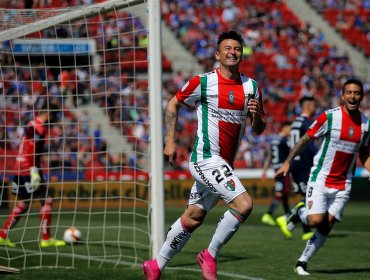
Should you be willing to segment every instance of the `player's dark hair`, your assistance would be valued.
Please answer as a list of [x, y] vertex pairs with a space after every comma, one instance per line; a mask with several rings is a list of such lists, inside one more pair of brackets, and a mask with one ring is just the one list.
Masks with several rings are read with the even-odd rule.
[[290, 126], [292, 123], [289, 121], [284, 121], [281, 125], [281, 129], [286, 126]]
[[362, 96], [363, 94], [363, 84], [359, 79], [355, 78], [351, 78], [347, 80], [343, 85], [342, 89], [342, 93], [344, 93], [344, 92], [346, 85], [351, 84], [355, 84], [359, 86], [360, 88], [360, 92]]
[[222, 33], [218, 38], [217, 45], [217, 49], [219, 52], [219, 49], [221, 42], [225, 40], [230, 39], [234, 40], [238, 42], [243, 46], [244, 45], [244, 41], [241, 35], [235, 31], [231, 30], [232, 31], [227, 31]]
[[300, 107], [303, 107], [303, 104], [308, 101], [315, 101], [315, 98], [311, 96], [306, 96], [302, 97], [299, 101]]

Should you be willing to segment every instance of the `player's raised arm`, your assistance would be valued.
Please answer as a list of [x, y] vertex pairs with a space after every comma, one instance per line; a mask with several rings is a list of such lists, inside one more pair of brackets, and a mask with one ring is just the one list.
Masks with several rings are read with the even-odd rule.
[[248, 105], [250, 107], [250, 111], [252, 120], [252, 128], [255, 133], [259, 135], [260, 134], [263, 132], [266, 126], [266, 122], [265, 121], [260, 113], [259, 103], [258, 100], [252, 99], [250, 99]]
[[266, 126], [265, 115], [263, 107], [262, 95], [262, 91], [258, 87], [258, 94], [257, 98], [252, 98], [248, 100], [248, 105], [253, 132], [259, 135], [260, 134], [264, 131]]
[[299, 154], [302, 150], [312, 139], [306, 132], [300, 139], [294, 147], [293, 147], [284, 163], [283, 164], [278, 170], [275, 174], [274, 177], [275, 178], [280, 175], [282, 174], [282, 175], [286, 176], [289, 171], [289, 168], [292, 161], [295, 157], [295, 156]]
[[165, 116], [165, 124], [166, 128], [165, 139], [165, 143], [164, 154], [166, 158], [168, 158], [169, 163], [173, 166], [176, 160], [176, 145], [175, 136], [176, 124], [178, 116], [178, 112], [180, 105], [175, 95], [170, 101], [167, 106]]

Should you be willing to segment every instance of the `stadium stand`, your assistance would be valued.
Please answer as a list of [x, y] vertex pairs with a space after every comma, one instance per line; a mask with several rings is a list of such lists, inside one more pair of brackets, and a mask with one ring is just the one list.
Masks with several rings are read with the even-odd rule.
[[[241, 71], [258, 80], [265, 96], [265, 109], [268, 115], [268, 128], [264, 134], [257, 137], [247, 130], [235, 163], [235, 168], [262, 167], [266, 146], [278, 130], [281, 122], [292, 119], [299, 111], [297, 102], [302, 96], [312, 95], [318, 98], [318, 112], [337, 105], [337, 97], [340, 93], [342, 81], [355, 74], [352, 66], [346, 56], [337, 53], [335, 45], [330, 44], [320, 30], [316, 30], [308, 23], [300, 20], [283, 1], [251, 0], [247, 5], [242, 0], [204, 1], [179, 0], [175, 1], [163, 0], [162, 4], [164, 20], [181, 43], [187, 47], [207, 70], [214, 70], [214, 43], [219, 33], [227, 29], [234, 29], [243, 34], [246, 44], [245, 51], [245, 60], [241, 66]], [[144, 124], [148, 117], [148, 112], [133, 112], [121, 110], [122, 101], [127, 106], [135, 104], [146, 105], [148, 101], [147, 90], [148, 81], [144, 79], [133, 85], [128, 75], [120, 77], [125, 85], [124, 93], [127, 98], [119, 98], [119, 85], [113, 81], [106, 87], [110, 89], [108, 95], [102, 90], [104, 86], [99, 71], [91, 78], [88, 73], [74, 73], [68, 70], [67, 73], [38, 73], [37, 75], [51, 75], [50, 80], [54, 80], [49, 89], [60, 100], [60, 84], [64, 81], [79, 104], [93, 102], [100, 104], [108, 102], [112, 109], [108, 111], [112, 126], [122, 131], [123, 135], [130, 135], [130, 144], [138, 143], [135, 139], [142, 139], [140, 149], [144, 149], [149, 137], [147, 129]], [[115, 170], [118, 162], [125, 163], [120, 168], [130, 167], [141, 163], [136, 158], [126, 155], [110, 156], [105, 149], [104, 138], [99, 145], [94, 144], [94, 133], [86, 126], [75, 126], [76, 118], [69, 108], [64, 108], [64, 121], [71, 125], [56, 128], [55, 134], [63, 133], [71, 139], [81, 137], [80, 146], [71, 145], [54, 158], [51, 167], [57, 169], [61, 167], [75, 171], [80, 167], [102, 168], [108, 166]], [[1, 83], [6, 91], [3, 96], [9, 109], [1, 112], [0, 119], [7, 124], [7, 142], [2, 141], [2, 150], [9, 154], [14, 150], [17, 137], [17, 127], [15, 111], [23, 112], [22, 120], [26, 118], [27, 102], [35, 102], [26, 90], [31, 84], [19, 85], [20, 92], [15, 93], [12, 84], [14, 73], [10, 70], [3, 74]], [[177, 139], [179, 143], [177, 165], [179, 169], [187, 169], [188, 155], [192, 148], [194, 140], [189, 137], [196, 128], [194, 112], [182, 109], [179, 118]], [[167, 74], [163, 84], [164, 106], [178, 89], [191, 77], [187, 74], [181, 72], [171, 73], [171, 63], [163, 53], [163, 69]], [[145, 49], [134, 52], [127, 51], [120, 55], [137, 58], [135, 64], [122, 62], [121, 67], [130, 71], [133, 67], [139, 71], [147, 68], [147, 54]], [[104, 1], [79, 0], [63, 1], [57, 0], [33, 1], [33, 8], [71, 6]], [[73, 88], [83, 91], [84, 83], [80, 82], [69, 88], [69, 81], [75, 81], [75, 75], [82, 75], [87, 80], [92, 80], [94, 85], [91, 95], [79, 95], [73, 94]], [[327, 19], [331, 11], [348, 11], [349, 7], [329, 6], [325, 3], [337, 1], [313, 1], [308, 1]], [[357, 30], [368, 30], [369, 10], [368, 1], [361, 1], [362, 5], [357, 7], [360, 17], [368, 20], [361, 27], [354, 20]], [[87, 31], [94, 33], [109, 34], [109, 22], [104, 22], [104, 32], [98, 28], [104, 19], [92, 18]], [[147, 43], [145, 32], [138, 32], [136, 38], [139, 49]], [[8, 0], [4, 6], [10, 8], [23, 8], [21, 2]], [[107, 51], [103, 55], [107, 62], [117, 60], [116, 53]], [[42, 91], [41, 80], [34, 77], [34, 92]], [[340, 18], [330, 15], [330, 21], [333, 26], [340, 26]], [[73, 31], [83, 35], [87, 28], [76, 26]], [[123, 118], [137, 124], [134, 125], [118, 125]], [[134, 23], [138, 30], [144, 30], [143, 24], [139, 20]], [[103, 41], [115, 45], [111, 37], [97, 42], [99, 46]], [[359, 43], [360, 33], [356, 30], [353, 41]], [[25, 82], [29, 73], [25, 70], [20, 70]], [[66, 37], [71, 36], [67, 30], [59, 30]], [[370, 81], [365, 82], [365, 90], [370, 91]], [[370, 108], [368, 100], [364, 102], [364, 108]], [[132, 38], [123, 38], [129, 41], [128, 45], [132, 44]], [[19, 103], [19, 97], [28, 101]], [[346, 36], [342, 25], [341, 34]], [[13, 107], [22, 104], [19, 110]], [[4, 138], [4, 127], [0, 135]], [[365, 109], [368, 115], [370, 109]]]
[[369, 57], [370, 57], [370, 1], [328, 1], [308, 0], [307, 2], [331, 24], [350, 44], [357, 47]]
[[[20, 131], [20, 126], [25, 124], [34, 110], [50, 96], [62, 108], [59, 120], [60, 124], [54, 128], [52, 142], [49, 147], [54, 151], [50, 164], [51, 171], [57, 172], [62, 170], [73, 171], [103, 168], [112, 171], [118, 168], [128, 168], [141, 163], [136, 158], [126, 158], [127, 154], [113, 155], [107, 152], [105, 139], [100, 139], [101, 145], [95, 144], [97, 140], [88, 124], [88, 119], [83, 114], [78, 116], [73, 113], [75, 107], [93, 102], [98, 104], [109, 103], [112, 109], [108, 111], [112, 126], [122, 123], [121, 117], [126, 118], [127, 124], [117, 129], [125, 129], [125, 135], [130, 135], [133, 143], [137, 137], [146, 138], [145, 133], [139, 134], [136, 128], [140, 125], [133, 125], [135, 117], [138, 121], [149, 117], [146, 115], [134, 117], [129, 112], [121, 114], [120, 107], [124, 105], [134, 107], [134, 103], [147, 107], [147, 80], [140, 80], [134, 85], [129, 75], [133, 70], [139, 72], [147, 69], [147, 55], [145, 45], [147, 41], [145, 28], [140, 20], [134, 17], [121, 25], [123, 34], [134, 25], [138, 31], [135, 38], [131, 35], [121, 36], [121, 47], [127, 51], [121, 52], [121, 59], [116, 58], [118, 51], [110, 51], [115, 45], [112, 27], [107, 17], [95, 17], [89, 19], [88, 32], [92, 35], [97, 35], [97, 50], [105, 50], [100, 52], [106, 63], [117, 61], [125, 61], [125, 57], [130, 57], [131, 63], [121, 62], [122, 74], [120, 81], [116, 79], [105, 79], [114, 73], [121, 72], [116, 69], [109, 69], [105, 72], [101, 71], [91, 72], [83, 67], [76, 69], [65, 68], [61, 71], [53, 69], [45, 73], [45, 65], [34, 63], [32, 75], [29, 68], [19, 66], [14, 68], [8, 66], [2, 67], [1, 79], [2, 93], [1, 97], [5, 107], [0, 114], [0, 118], [7, 127], [1, 127], [2, 145], [0, 153], [2, 157], [6, 156], [8, 160], [2, 160], [0, 169], [4, 171], [4, 163], [9, 167], [14, 165], [14, 157], [10, 156], [16, 152]], [[52, 8], [66, 7], [89, 3], [78, 1], [33, 1], [33, 8]], [[76, 24], [72, 30], [67, 30], [62, 27], [57, 31], [60, 38], [84, 37], [86, 30], [84, 26]], [[36, 38], [42, 38], [55, 37], [50, 30], [32, 34], [27, 37]], [[5, 8], [24, 8], [22, 2], [16, 1], [6, 1]], [[15, 65], [12, 56], [4, 55], [1, 59], [4, 65]], [[163, 71], [171, 71], [171, 64], [163, 54]], [[28, 22], [34, 20], [28, 14], [20, 13], [16, 17], [27, 16]], [[62, 137], [72, 141], [66, 141], [67, 145], [59, 145]], [[92, 92], [87, 92], [87, 83], [92, 83]], [[5, 51], [8, 47], [6, 41], [2, 46]], [[48, 82], [47, 86], [43, 85], [46, 75]], [[128, 99], [119, 97], [121, 93], [125, 95]], [[131, 51], [133, 44], [138, 51]], [[115, 16], [124, 18], [122, 13]], [[71, 99], [72, 103], [67, 100]]]

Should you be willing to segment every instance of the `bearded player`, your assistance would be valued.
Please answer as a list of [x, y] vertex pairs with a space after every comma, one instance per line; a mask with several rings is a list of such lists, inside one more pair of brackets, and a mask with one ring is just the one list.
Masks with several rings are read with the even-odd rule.
[[370, 172], [370, 159], [369, 155], [370, 139], [370, 120], [359, 110], [360, 104], [364, 97], [362, 81], [353, 78], [346, 81], [343, 85], [341, 99], [343, 104], [339, 107], [328, 110], [321, 114], [304, 135], [292, 149], [287, 159], [274, 176], [287, 175], [292, 161], [306, 145], [315, 139], [322, 139], [322, 144], [314, 158], [314, 164], [311, 170], [306, 193], [306, 205], [303, 201], [296, 205], [288, 221], [294, 223], [298, 221], [316, 229], [315, 233], [307, 242], [306, 246], [295, 267], [295, 272], [299, 275], [309, 275], [307, 263], [325, 243], [335, 223], [342, 220], [343, 210], [349, 199], [358, 154], [365, 168]]

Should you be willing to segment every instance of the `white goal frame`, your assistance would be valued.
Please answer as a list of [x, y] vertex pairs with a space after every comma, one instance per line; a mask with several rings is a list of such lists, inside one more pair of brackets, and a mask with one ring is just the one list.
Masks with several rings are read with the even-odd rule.
[[149, 178], [150, 194], [150, 203], [151, 219], [150, 223], [151, 231], [151, 256], [156, 256], [165, 238], [164, 188], [163, 163], [163, 134], [162, 101], [162, 48], [161, 15], [161, 0], [110, 0], [105, 2], [85, 7], [83, 10], [78, 9], [69, 11], [67, 14], [62, 14], [33, 22], [6, 30], [0, 32], [0, 42], [2, 42], [22, 37], [40, 30], [46, 29], [54, 25], [79, 20], [79, 19], [92, 17], [100, 13], [112, 11], [114, 9], [119, 9], [129, 7], [140, 4], [146, 4], [148, 8], [149, 45], [148, 49], [149, 93], [150, 127], [150, 174]]

